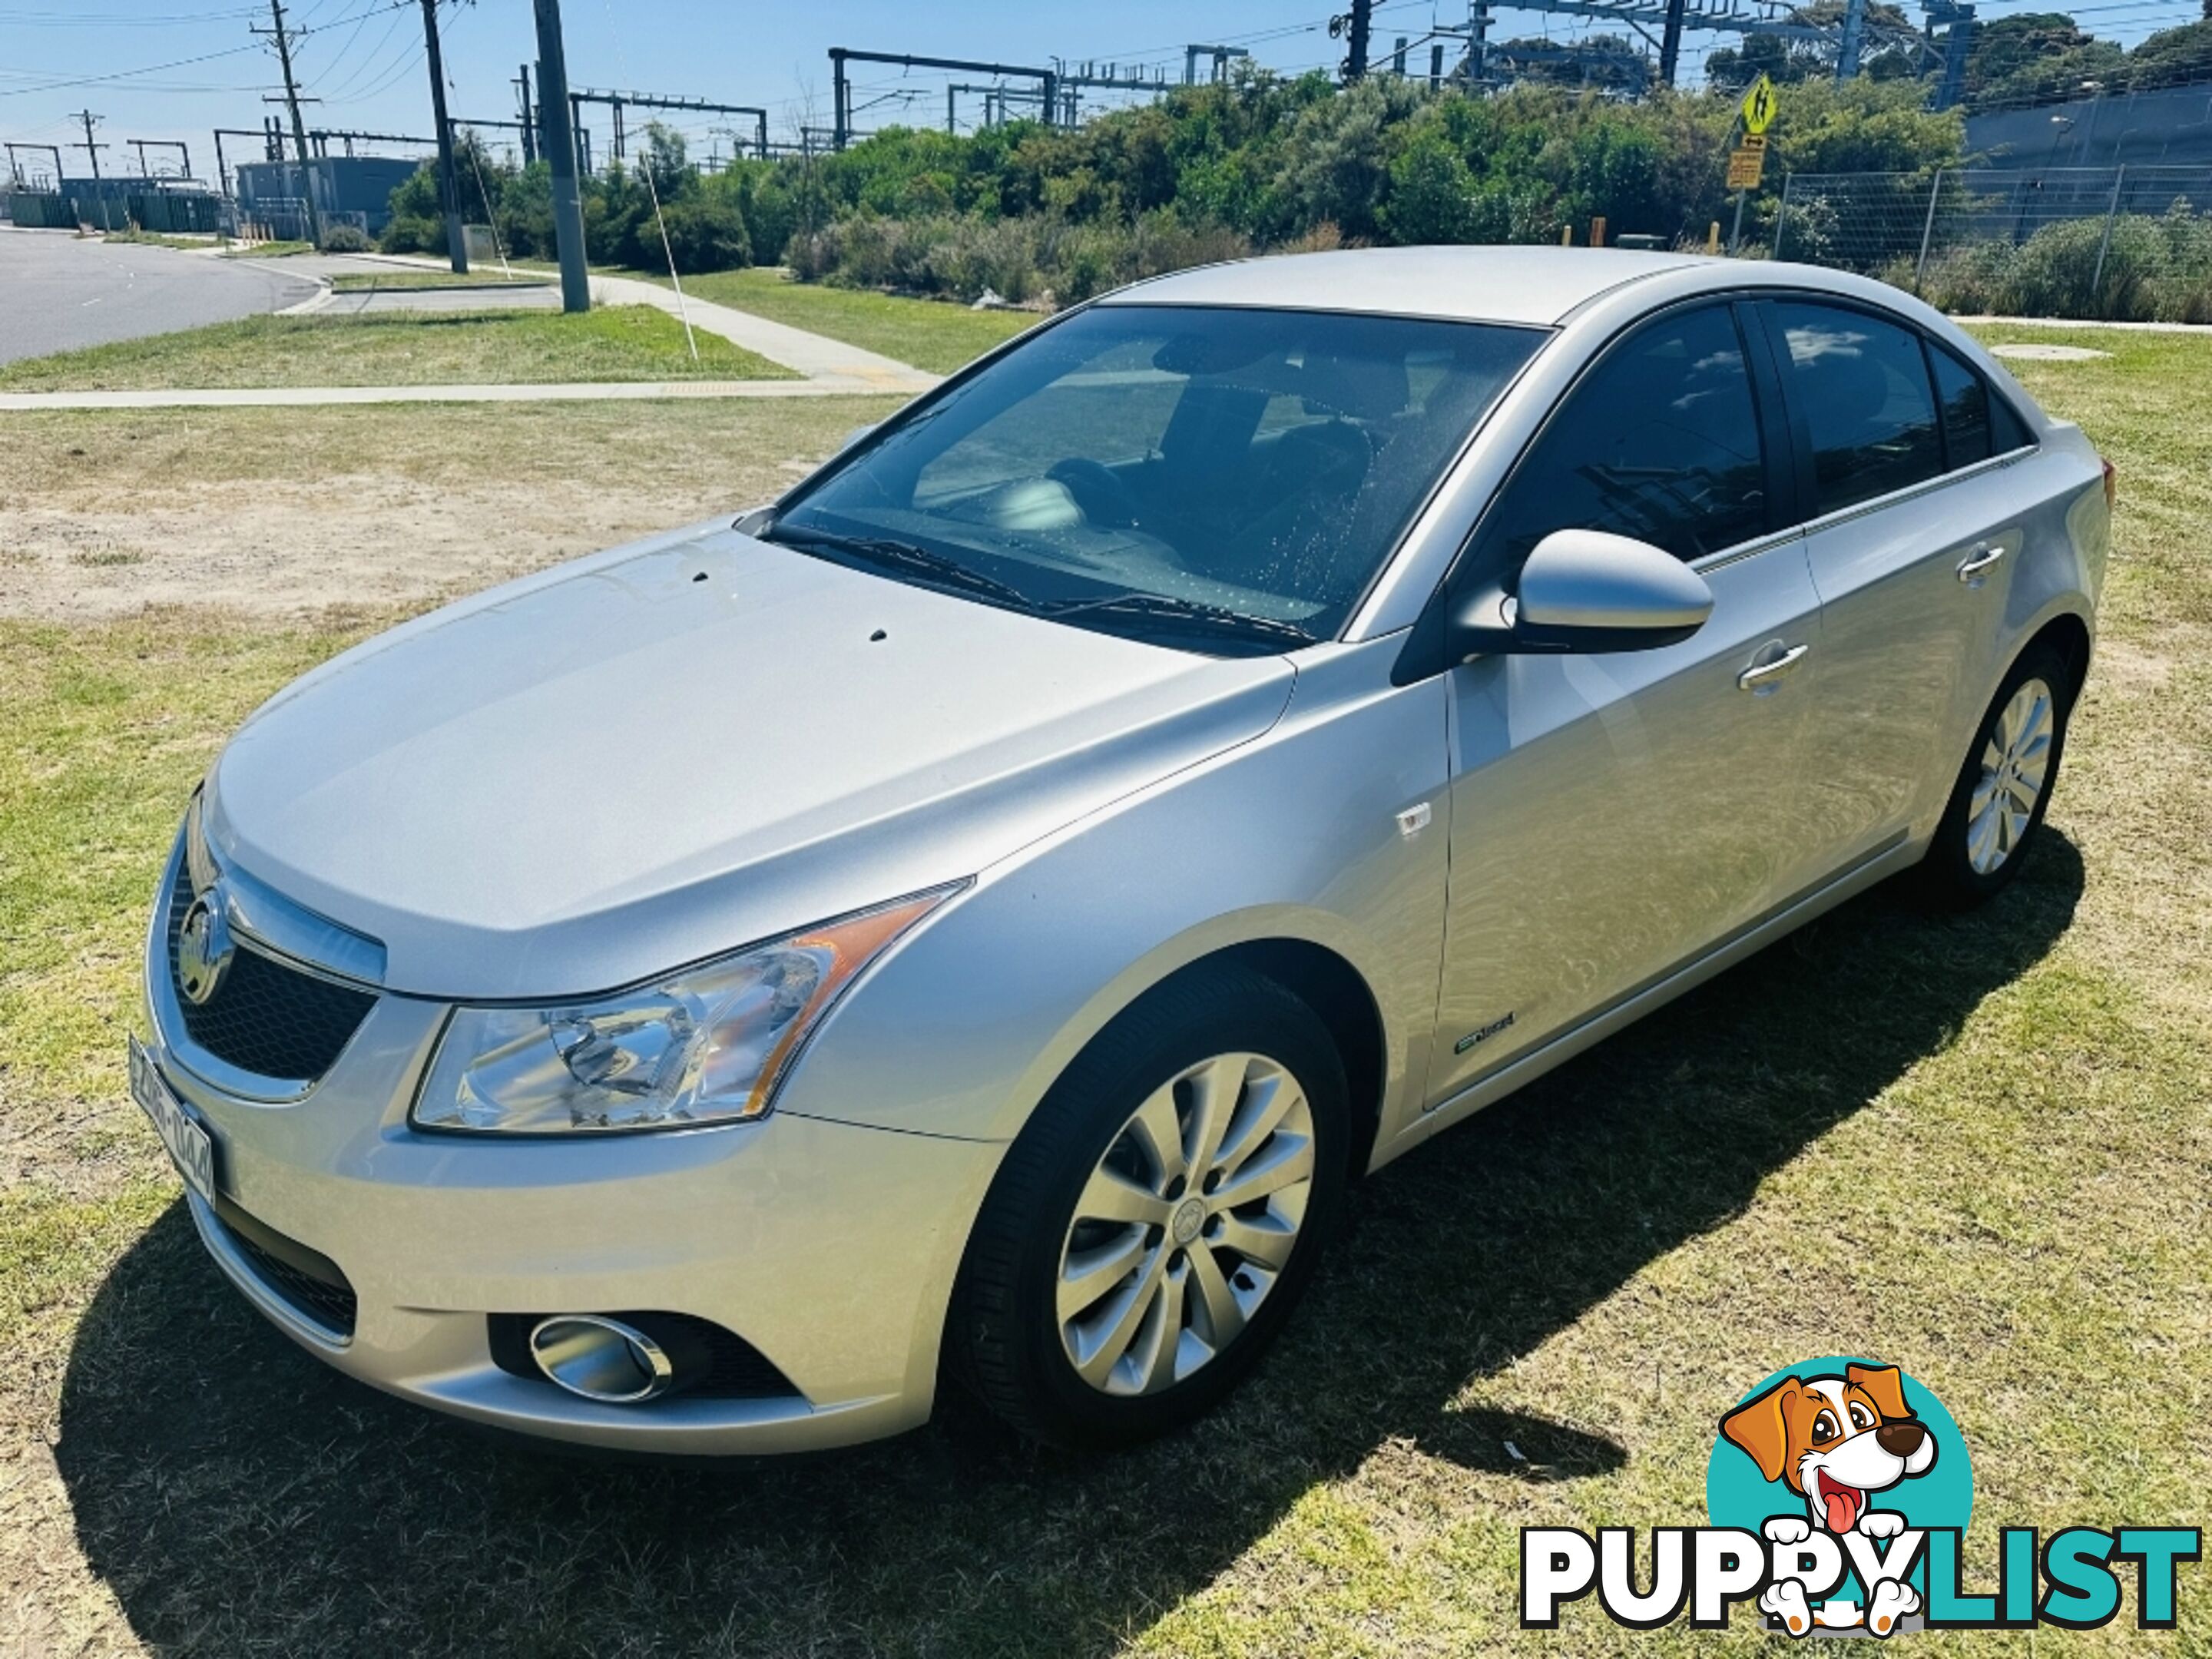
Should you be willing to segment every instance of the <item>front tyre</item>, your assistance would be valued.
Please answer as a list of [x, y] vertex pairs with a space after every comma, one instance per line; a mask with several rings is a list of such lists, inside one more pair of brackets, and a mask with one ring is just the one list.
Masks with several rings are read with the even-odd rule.
[[2045, 643], [2025, 652], [2002, 682], [1977, 732], [1919, 874], [1923, 895], [1942, 908], [1968, 908], [1990, 898], [2014, 878], [2041, 825], [2057, 773], [2075, 687], [2072, 665], [2058, 649]]
[[1301, 1295], [1343, 1200], [1350, 1135], [1349, 1092], [1335, 1048], [1308, 1006], [1274, 981], [1238, 969], [1163, 989], [1113, 1024], [1069, 1066], [1011, 1149], [981, 1212], [955, 1299], [951, 1339], [959, 1370], [995, 1413], [1035, 1438], [1077, 1447], [1126, 1444], [1178, 1427], [1209, 1410], [1251, 1369]]

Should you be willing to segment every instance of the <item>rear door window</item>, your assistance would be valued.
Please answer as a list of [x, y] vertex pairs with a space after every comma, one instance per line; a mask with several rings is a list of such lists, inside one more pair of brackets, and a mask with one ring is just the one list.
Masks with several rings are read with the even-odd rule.
[[1784, 345], [1783, 368], [1808, 435], [1814, 460], [1816, 515], [1834, 512], [1935, 477], [1943, 470], [1942, 442], [1928, 369], [1917, 332], [1856, 309], [1785, 300], [1773, 304], [1772, 315]]

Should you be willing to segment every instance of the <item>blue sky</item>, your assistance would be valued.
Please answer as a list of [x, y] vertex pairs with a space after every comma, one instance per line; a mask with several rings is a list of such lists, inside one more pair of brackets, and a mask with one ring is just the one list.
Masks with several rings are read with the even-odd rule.
[[[958, 5], [866, 0], [702, 4], [669, 0], [563, 0], [572, 83], [681, 94], [772, 109], [772, 137], [786, 137], [809, 108], [816, 124], [829, 122], [829, 46], [1036, 64], [1059, 58], [1167, 66], [1179, 76], [1183, 44], [1194, 40], [1247, 46], [1257, 61], [1286, 71], [1336, 64], [1343, 47], [1326, 34], [1328, 0], [1123, 0], [1110, 6], [1061, 0], [971, 0]], [[0, 138], [64, 143], [83, 136], [70, 113], [87, 106], [102, 117], [103, 167], [136, 170], [130, 137], [185, 139], [201, 173], [210, 172], [212, 127], [258, 128], [277, 76], [273, 57], [247, 27], [268, 21], [266, 0], [0, 0]], [[430, 124], [418, 0], [286, 0], [290, 20], [307, 31], [298, 60], [313, 125], [427, 134]], [[448, 0], [441, 6], [453, 112], [460, 118], [513, 118], [517, 65], [535, 55], [531, 0]], [[862, 125], [944, 120], [945, 75], [870, 67], [858, 72]], [[2094, 32], [2127, 41], [2200, 15], [2197, 0], [2094, 0], [2075, 12]], [[1432, 21], [1463, 21], [1466, 0], [1384, 0], [1377, 6], [1377, 53], [1401, 34], [1419, 37]], [[1491, 38], [1525, 34], [1570, 39], [1598, 25], [1545, 13], [1500, 11]], [[702, 154], [716, 145], [715, 117], [672, 117]], [[1993, 0], [1981, 14], [2051, 8], [2059, 0]], [[1726, 37], [1692, 37], [1690, 63]], [[83, 172], [83, 152], [70, 150], [69, 172]]]

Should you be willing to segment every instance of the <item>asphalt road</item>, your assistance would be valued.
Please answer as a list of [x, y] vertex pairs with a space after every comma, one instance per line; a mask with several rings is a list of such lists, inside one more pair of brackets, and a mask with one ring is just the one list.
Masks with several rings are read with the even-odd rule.
[[285, 308], [313, 296], [313, 283], [246, 263], [147, 245], [114, 245], [60, 232], [0, 229], [0, 362], [184, 329]]

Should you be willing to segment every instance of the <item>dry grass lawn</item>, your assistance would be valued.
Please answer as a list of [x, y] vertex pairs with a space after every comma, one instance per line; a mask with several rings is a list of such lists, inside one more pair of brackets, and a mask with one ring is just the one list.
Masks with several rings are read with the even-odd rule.
[[[2001, 902], [1968, 918], [1928, 918], [1886, 891], [1860, 900], [1392, 1169], [1358, 1192], [1350, 1232], [1279, 1352], [1224, 1413], [1182, 1438], [1091, 1463], [1012, 1445], [957, 1403], [926, 1431], [833, 1459], [703, 1469], [580, 1463], [481, 1437], [330, 1374], [251, 1314], [200, 1254], [156, 1143], [125, 1099], [122, 1048], [146, 902], [190, 781], [257, 699], [367, 629], [441, 590], [754, 495], [868, 411], [805, 405], [57, 416], [12, 421], [0, 468], [0, 1654], [1200, 1655], [1776, 1652], [1754, 1632], [1627, 1633], [1578, 1603], [1548, 1638], [1515, 1627], [1516, 1542], [1522, 1525], [1698, 1523], [1716, 1416], [1768, 1370], [1815, 1353], [1868, 1352], [1899, 1362], [1936, 1390], [1963, 1427], [1978, 1477], [1969, 1575], [1987, 1578], [1999, 1525], [2204, 1522], [2212, 1479], [2212, 429], [2202, 417], [2212, 344], [2191, 337], [2094, 334], [2109, 361], [2021, 367], [2051, 408], [2079, 417], [2120, 465], [2123, 506], [2101, 652], [2039, 857]], [[1907, 1637], [1936, 1650], [2212, 1652], [2212, 1571], [2185, 1568], [2179, 1632]], [[168, 605], [225, 539], [244, 545], [262, 605]], [[167, 490], [204, 538], [177, 562], [126, 519]], [[82, 560], [69, 525], [104, 511], [107, 542], [138, 564]], [[398, 552], [397, 583], [342, 545]], [[122, 458], [159, 486], [113, 495]]]
[[135, 615], [150, 604], [296, 617], [328, 608], [416, 605], [656, 530], [772, 498], [832, 451], [854, 426], [883, 418], [896, 399], [828, 398], [770, 402], [586, 403], [11, 414], [0, 457], [0, 615], [84, 622]]

